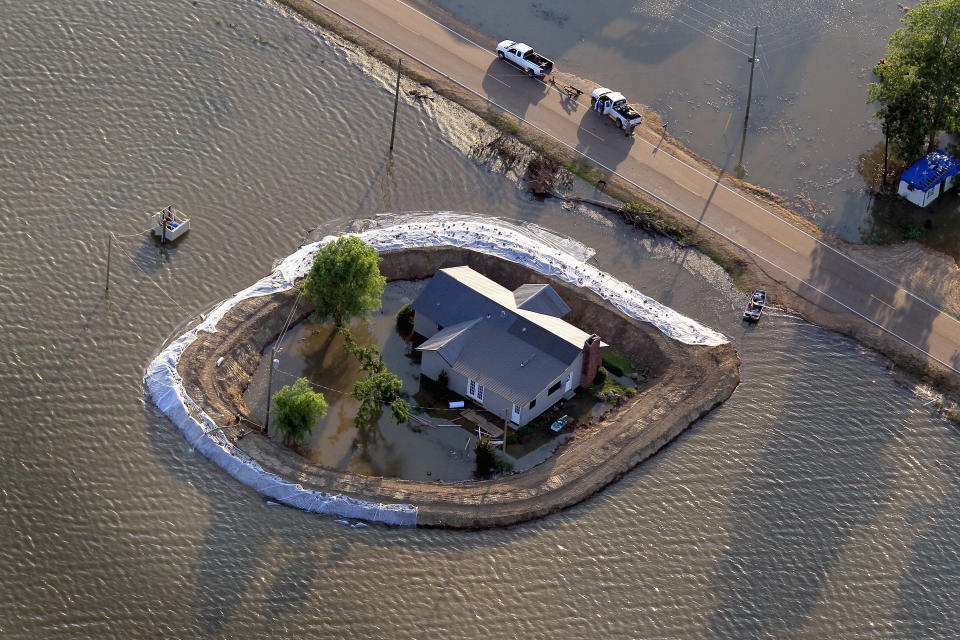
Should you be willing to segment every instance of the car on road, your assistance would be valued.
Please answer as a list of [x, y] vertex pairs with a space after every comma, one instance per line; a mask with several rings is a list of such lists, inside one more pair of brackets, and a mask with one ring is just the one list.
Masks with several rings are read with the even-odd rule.
[[508, 61], [522, 70], [530, 77], [543, 77], [551, 73], [553, 69], [553, 62], [540, 54], [535, 52], [533, 48], [528, 45], [510, 40], [504, 40], [497, 45], [497, 54], [500, 59]]
[[632, 135], [635, 128], [641, 124], [642, 116], [634, 107], [630, 105], [622, 94], [601, 86], [591, 93], [591, 107], [600, 114], [608, 116], [627, 135]]

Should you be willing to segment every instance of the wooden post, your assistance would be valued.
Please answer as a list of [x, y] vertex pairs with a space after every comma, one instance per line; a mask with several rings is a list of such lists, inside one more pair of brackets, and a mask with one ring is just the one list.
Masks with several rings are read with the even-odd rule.
[[504, 433], [502, 447], [503, 462], [505, 463], [506, 451], [506, 446], [509, 429], [509, 420], [510, 416], [511, 408], [507, 408], [505, 412], [505, 420]]
[[106, 279], [105, 292], [109, 292], [110, 269], [111, 261], [112, 239], [112, 233], [108, 233], [108, 251], [106, 273]]
[[272, 396], [272, 383], [273, 371], [275, 367], [275, 362], [276, 350], [274, 349], [271, 353], [270, 364], [269, 362], [268, 385], [267, 393], [268, 399], [264, 424], [264, 433], [268, 434]]
[[389, 151], [391, 155], [394, 147], [395, 130], [396, 126], [398, 107], [401, 72], [402, 58], [399, 57], [397, 67], [397, 76], [395, 94], [395, 101]]
[[884, 150], [884, 166], [883, 173], [882, 186], [881, 190], [886, 192], [887, 182], [888, 160], [888, 132], [889, 128], [887, 123], [884, 123], [884, 130], [885, 141]]
[[752, 85], [755, 68], [757, 64], [756, 50], [758, 37], [758, 26], [756, 26], [755, 31], [752, 56], [748, 59], [750, 64], [750, 74], [747, 103], [739, 159], [737, 167], [738, 173], [745, 173], [743, 167], [742, 162], [747, 131], [752, 95]]

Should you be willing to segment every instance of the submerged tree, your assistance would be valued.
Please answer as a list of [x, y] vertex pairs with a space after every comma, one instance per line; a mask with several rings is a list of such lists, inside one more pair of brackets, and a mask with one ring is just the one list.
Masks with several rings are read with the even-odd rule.
[[366, 245], [358, 236], [341, 236], [318, 250], [302, 288], [304, 294], [316, 307], [313, 317], [320, 321], [331, 321], [338, 327], [343, 327], [353, 318], [366, 319], [371, 312], [380, 308], [380, 300], [386, 280], [380, 273], [378, 265], [381, 259], [375, 249]]
[[388, 371], [376, 346], [363, 347], [358, 344], [346, 325], [352, 318], [364, 319], [381, 306], [381, 297], [386, 280], [379, 271], [380, 258], [376, 250], [355, 236], [342, 236], [324, 246], [317, 254], [303, 285], [304, 295], [317, 306], [314, 315], [317, 320], [332, 321], [345, 341], [345, 349], [356, 358], [367, 375], [367, 379], [356, 382], [351, 395], [362, 403], [353, 422], [360, 432], [368, 428], [379, 410], [386, 405], [390, 406], [395, 421], [399, 424], [408, 421], [410, 404], [398, 396], [403, 382], [395, 375]]
[[271, 413], [275, 418], [275, 424], [287, 443], [299, 443], [303, 441], [307, 434], [311, 433], [316, 421], [326, 415], [328, 405], [322, 393], [313, 392], [307, 378], [300, 378], [292, 386], [286, 385], [273, 395], [271, 403]]
[[353, 398], [360, 401], [361, 405], [354, 420], [355, 426], [362, 431], [368, 427], [379, 410], [385, 405], [390, 405], [394, 420], [400, 425], [409, 419], [410, 404], [398, 396], [403, 382], [395, 375], [386, 370], [371, 374], [367, 379], [355, 382], [352, 394]]
[[902, 18], [904, 25], [891, 36], [888, 45], [888, 57], [874, 68], [880, 82], [870, 84], [868, 97], [881, 106], [875, 115], [883, 122], [884, 131], [901, 157], [909, 161], [921, 154], [925, 138], [928, 152], [935, 149], [937, 133], [942, 130], [955, 131], [960, 120], [960, 0], [928, 0], [917, 5]]

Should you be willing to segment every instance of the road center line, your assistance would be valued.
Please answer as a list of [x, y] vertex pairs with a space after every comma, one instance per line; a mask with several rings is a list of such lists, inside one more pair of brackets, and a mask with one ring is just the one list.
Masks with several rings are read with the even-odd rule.
[[413, 33], [419, 37], [423, 38], [424, 36], [418, 32], [405, 25], [400, 22], [396, 22], [396, 24], [410, 32]]
[[495, 75], [490, 74], [490, 76], [489, 77], [493, 79], [507, 87], [510, 88], [510, 85], [496, 77]]
[[797, 252], [794, 248], [780, 240], [772, 236], [770, 236], [773, 240], [795, 253], [797, 253]]
[[584, 128], [583, 131], [596, 138], [601, 141], [604, 141], [604, 139], [598, 135], [594, 133], [588, 129]]
[[896, 307], [895, 307], [884, 301], [878, 298], [874, 295], [870, 293], [870, 297], [891, 309], [892, 310], [896, 311]]

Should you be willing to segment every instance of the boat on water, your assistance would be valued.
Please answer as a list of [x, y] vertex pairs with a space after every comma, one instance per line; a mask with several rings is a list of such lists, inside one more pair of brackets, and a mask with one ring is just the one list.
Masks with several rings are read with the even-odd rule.
[[151, 227], [153, 234], [161, 239], [161, 243], [175, 240], [190, 230], [190, 219], [177, 210], [172, 206], [168, 206], [153, 214], [151, 218]]
[[765, 290], [757, 290], [752, 294], [751, 299], [746, 308], [742, 319], [749, 322], [758, 322], [763, 311], [766, 301], [766, 295]]

